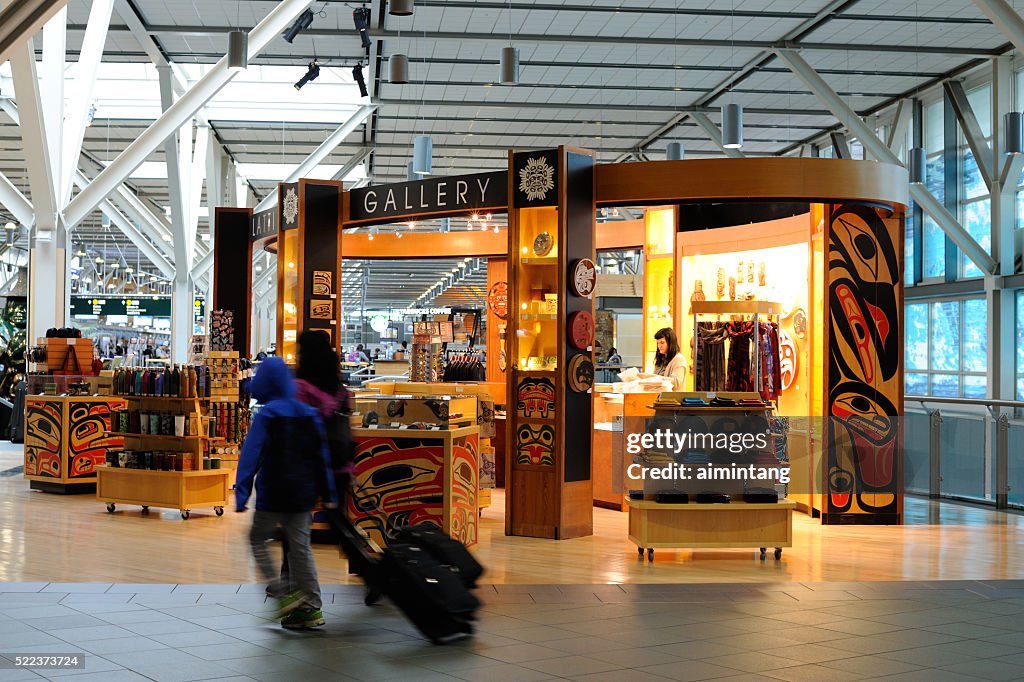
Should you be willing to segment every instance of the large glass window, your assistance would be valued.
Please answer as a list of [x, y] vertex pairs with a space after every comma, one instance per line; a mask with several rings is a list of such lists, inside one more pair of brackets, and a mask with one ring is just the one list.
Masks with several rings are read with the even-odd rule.
[[[940, 203], [945, 201], [945, 166], [943, 154], [944, 146], [944, 102], [940, 100], [925, 105], [923, 121], [924, 144], [927, 156], [925, 185]], [[922, 242], [923, 278], [928, 279], [941, 278], [945, 277], [945, 234], [937, 224], [926, 214], [922, 232]]]
[[905, 391], [908, 395], [929, 395], [945, 397], [985, 398], [987, 387], [987, 302], [983, 297], [960, 300], [941, 300], [916, 302], [906, 305], [905, 312]]
[[[961, 131], [960, 139], [962, 203], [962, 218], [964, 227], [987, 252], [991, 252], [991, 209], [990, 194], [979, 169], [977, 161], [967, 142], [966, 138]], [[983, 135], [988, 143], [992, 144], [991, 127], [991, 85], [987, 84], [967, 92], [967, 97]], [[964, 278], [979, 277], [983, 276], [981, 269], [965, 255], [961, 255], [961, 273]]]
[[1016, 295], [1016, 356], [1017, 378], [1017, 400], [1024, 400], [1024, 291], [1018, 291]]

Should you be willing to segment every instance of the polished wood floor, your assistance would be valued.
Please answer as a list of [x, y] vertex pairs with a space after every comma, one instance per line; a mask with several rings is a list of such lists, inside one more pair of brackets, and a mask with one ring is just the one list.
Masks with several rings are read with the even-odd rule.
[[[595, 535], [563, 542], [504, 536], [503, 531], [503, 495], [496, 490], [493, 506], [483, 512], [480, 543], [474, 551], [488, 570], [483, 581], [498, 584], [530, 584], [655, 583], [926, 580], [1019, 578], [1024, 572], [1024, 515], [909, 499], [906, 506], [910, 523], [902, 527], [824, 526], [802, 514], [795, 514], [794, 547], [785, 550], [781, 561], [758, 561], [756, 550], [658, 551], [653, 564], [637, 560], [636, 548], [627, 541], [627, 515], [603, 509], [594, 509]], [[0, 475], [0, 581], [151, 583], [233, 583], [257, 581], [245, 537], [251, 516], [229, 512], [219, 519], [208, 510], [197, 510], [189, 521], [182, 521], [176, 511], [162, 510], [143, 517], [138, 507], [127, 506], [110, 515], [92, 496], [60, 496], [30, 491], [21, 475]], [[335, 548], [318, 545], [315, 553], [322, 583], [352, 583]], [[12, 452], [9, 446], [0, 452], [0, 473], [20, 465], [20, 453]]]

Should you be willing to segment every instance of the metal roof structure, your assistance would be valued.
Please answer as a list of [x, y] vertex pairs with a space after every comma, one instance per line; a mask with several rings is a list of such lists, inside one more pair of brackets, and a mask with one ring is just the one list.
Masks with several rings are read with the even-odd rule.
[[[433, 173], [441, 176], [505, 168], [507, 149], [543, 148], [565, 143], [594, 150], [600, 163], [663, 158], [669, 142], [682, 142], [688, 159], [724, 154], [715, 136], [723, 103], [734, 102], [744, 106], [744, 155], [807, 154], [806, 145], [843, 126], [778, 55], [777, 49], [795, 49], [862, 118], [892, 111], [899, 102], [1013, 51], [1012, 44], [979, 7], [999, 0], [418, 0], [412, 17], [390, 16], [387, 1], [319, 0], [308, 4], [314, 21], [290, 43], [275, 35], [241, 75], [197, 114], [200, 125], [207, 125], [220, 182], [240, 171], [255, 202], [266, 198], [287, 175], [368, 103], [377, 107], [350, 127], [325, 154], [317, 171], [322, 178], [344, 173], [354, 182], [380, 184], [404, 181], [415, 135], [433, 136]], [[231, 29], [250, 31], [282, 3], [270, 0], [113, 0], [113, 11], [106, 33], [92, 125], [87, 128], [79, 167], [89, 180], [139, 138], [160, 112], [156, 62], [172, 64], [179, 91], [194, 85], [225, 53]], [[162, 144], [146, 158], [149, 175], [137, 173], [124, 183], [128, 191], [110, 197], [129, 219], [144, 207], [168, 229], [141, 235], [173, 263], [167, 208], [171, 199]], [[163, 278], [136, 243], [94, 209], [70, 234], [76, 249]], [[9, 65], [2, 67], [0, 81], [0, 170], [25, 196], [32, 196]], [[67, 3], [66, 72], [73, 81], [95, 1], [71, 0]], [[390, 261], [371, 271], [383, 280], [406, 281], [416, 296], [436, 279], [419, 264]], [[498, 54], [509, 44], [520, 50], [520, 81], [515, 87], [498, 84]], [[353, 23], [354, 7], [370, 8], [370, 48], [363, 49]], [[406, 85], [388, 82], [389, 62], [397, 53], [408, 56], [410, 77]], [[288, 98], [278, 96], [316, 60], [321, 76]], [[207, 250], [209, 225], [204, 211], [198, 221], [197, 261]], [[351, 71], [362, 63], [370, 97], [360, 98]], [[9, 243], [25, 246], [25, 229], [6, 235]], [[36, 59], [43, 59], [43, 40], [35, 37]], [[395, 299], [381, 289], [379, 303]], [[208, 181], [201, 202], [207, 207]]]

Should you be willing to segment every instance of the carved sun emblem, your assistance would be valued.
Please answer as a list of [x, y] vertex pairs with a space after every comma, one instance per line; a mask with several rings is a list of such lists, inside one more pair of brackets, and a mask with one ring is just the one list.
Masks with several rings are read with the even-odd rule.
[[545, 199], [549, 191], [554, 188], [553, 176], [554, 170], [543, 158], [528, 158], [526, 166], [520, 169], [520, 179], [519, 190], [525, 193], [530, 201]]
[[283, 210], [283, 217], [286, 223], [294, 223], [298, 215], [298, 200], [296, 190], [293, 188], [289, 188], [286, 192], [283, 203], [282, 212]]

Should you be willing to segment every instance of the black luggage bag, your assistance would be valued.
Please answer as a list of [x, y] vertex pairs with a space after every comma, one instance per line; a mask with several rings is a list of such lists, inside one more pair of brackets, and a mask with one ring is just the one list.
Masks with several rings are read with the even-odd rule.
[[370, 606], [386, 595], [427, 638], [436, 643], [473, 632], [472, 622], [480, 603], [469, 590], [459, 569], [441, 564], [426, 550], [414, 545], [393, 544], [381, 552], [343, 513], [331, 509], [328, 517], [338, 536], [341, 549], [349, 559], [350, 569], [362, 578], [368, 591], [363, 601]]
[[461, 542], [453, 539], [432, 523], [422, 523], [416, 525], [403, 527], [392, 533], [392, 544], [401, 544], [417, 546], [429, 553], [440, 564], [453, 568], [468, 588], [475, 588], [478, 580], [483, 573], [483, 568]]

